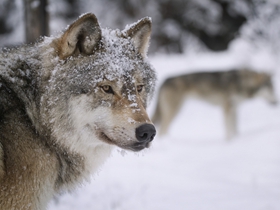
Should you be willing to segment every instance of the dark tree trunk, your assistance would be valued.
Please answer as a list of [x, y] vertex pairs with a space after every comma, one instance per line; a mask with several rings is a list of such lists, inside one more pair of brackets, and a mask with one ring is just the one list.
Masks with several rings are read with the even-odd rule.
[[1, 8], [0, 9], [0, 35], [9, 33], [14, 29], [8, 24], [7, 23], [7, 18], [10, 14], [15, 6], [15, 1], [13, 0], [6, 0], [8, 1], [4, 1], [1, 6], [3, 7]]
[[25, 24], [26, 43], [30, 43], [34, 42], [41, 36], [48, 36], [49, 34], [49, 15], [47, 10], [47, 6], [48, 0], [25, 0]]

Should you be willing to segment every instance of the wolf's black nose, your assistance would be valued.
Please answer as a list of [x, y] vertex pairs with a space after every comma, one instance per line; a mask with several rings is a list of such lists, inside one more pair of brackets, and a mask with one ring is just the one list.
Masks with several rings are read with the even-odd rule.
[[136, 129], [136, 137], [138, 141], [145, 142], [149, 142], [153, 140], [156, 134], [156, 130], [154, 126], [151, 124], [144, 124], [142, 125], [137, 128]]

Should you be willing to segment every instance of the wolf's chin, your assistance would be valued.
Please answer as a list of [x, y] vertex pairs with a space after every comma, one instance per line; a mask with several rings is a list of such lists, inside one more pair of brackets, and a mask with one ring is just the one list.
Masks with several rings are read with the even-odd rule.
[[138, 152], [142, 150], [150, 147], [151, 143], [151, 142], [143, 144], [144, 143], [137, 143], [139, 142], [135, 143], [134, 145], [128, 147], [127, 149], [131, 150], [135, 152]]
[[152, 142], [147, 143], [137, 142], [134, 143], [129, 145], [117, 145], [123, 149], [128, 150], [135, 152], [138, 152], [142, 150], [150, 147], [151, 143]]

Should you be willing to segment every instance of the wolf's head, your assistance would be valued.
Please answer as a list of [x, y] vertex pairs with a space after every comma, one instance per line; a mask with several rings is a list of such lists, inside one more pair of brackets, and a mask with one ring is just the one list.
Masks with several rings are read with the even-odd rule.
[[[44, 72], [48, 84], [45, 90], [47, 96], [42, 96], [41, 103], [45, 103], [45, 113], [52, 128], [51, 132], [61, 143], [73, 148], [86, 147], [94, 147], [104, 143], [135, 151], [139, 151], [149, 146], [156, 133], [155, 129], [145, 110], [148, 102], [154, 91], [156, 77], [153, 69], [146, 60], [146, 56], [151, 32], [151, 22], [150, 18], [144, 18], [122, 31], [118, 30], [101, 29], [94, 14], [85, 14], [68, 27], [62, 35], [48, 42], [49, 49], [44, 48], [43, 56], [47, 56], [49, 61], [44, 64], [53, 67], [44, 67], [50, 71]], [[43, 43], [44, 47], [48, 40]]]
[[263, 98], [271, 104], [274, 105], [278, 104], [277, 103], [277, 99], [272, 81], [271, 75], [270, 75], [267, 73], [259, 73], [257, 80], [259, 83], [259, 90], [258, 90], [256, 95], [261, 97]]
[[250, 97], [259, 97], [264, 99], [268, 102], [273, 105], [277, 105], [277, 99], [272, 81], [272, 76], [269, 74], [265, 72], [256, 72], [249, 70], [244, 70], [242, 71], [241, 72], [244, 86], [249, 90], [250, 90], [249, 93]]

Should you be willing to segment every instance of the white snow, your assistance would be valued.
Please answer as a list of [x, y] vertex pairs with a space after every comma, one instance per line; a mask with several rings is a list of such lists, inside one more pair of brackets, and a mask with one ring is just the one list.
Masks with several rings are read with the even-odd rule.
[[[91, 182], [71, 194], [66, 194], [53, 201], [49, 206], [49, 210], [74, 210], [78, 209], [89, 210], [187, 210], [280, 210], [280, 106], [271, 106], [260, 99], [253, 99], [240, 106], [238, 110], [238, 122], [239, 135], [230, 142], [226, 142], [222, 114], [222, 110], [215, 106], [201, 101], [191, 100], [186, 102], [179, 114], [173, 122], [168, 134], [163, 137], [156, 137], [151, 148], [141, 153], [135, 154], [128, 151], [125, 156], [116, 150], [97, 175], [95, 175]], [[235, 67], [253, 67], [257, 70], [267, 70], [274, 71], [274, 81], [278, 98], [280, 91], [280, 75], [275, 72], [280, 70], [276, 59], [266, 53], [249, 51], [239, 47], [233, 47], [227, 52], [190, 55], [175, 55], [153, 56], [151, 61], [158, 73], [158, 87], [167, 76], [200, 70], [224, 70]], [[151, 115], [155, 106], [156, 96], [148, 110]]]

